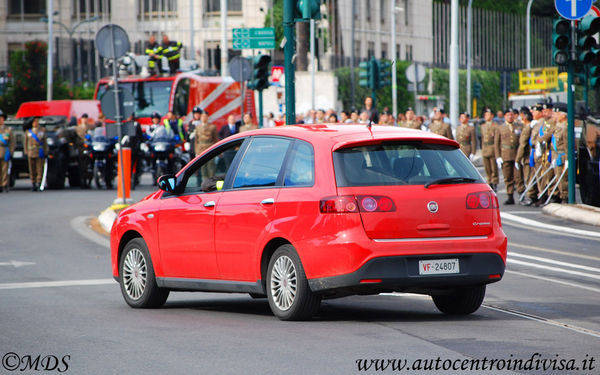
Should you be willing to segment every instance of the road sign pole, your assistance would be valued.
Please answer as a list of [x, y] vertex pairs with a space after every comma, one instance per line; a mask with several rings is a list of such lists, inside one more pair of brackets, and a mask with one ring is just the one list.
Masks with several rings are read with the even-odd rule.
[[121, 173], [121, 183], [123, 188], [122, 192], [123, 192], [122, 200], [123, 198], [123, 204], [126, 204], [126, 196], [130, 193], [125, 191], [125, 179], [123, 161], [122, 138], [123, 137], [122, 130], [121, 116], [119, 98], [118, 77], [116, 52], [114, 40], [114, 25], [111, 25], [110, 29], [111, 33], [112, 47], [114, 56], [112, 65], [113, 69], [114, 91], [114, 95], [116, 116], [115, 117], [117, 129], [119, 146], [118, 151], [118, 161], [119, 159], [118, 167]]
[[[575, 204], [575, 181], [576, 177], [575, 158], [575, 152], [574, 141], [575, 137], [574, 130], [574, 118], [575, 114], [574, 97], [574, 67], [576, 60], [576, 53], [575, 42], [571, 43], [571, 57], [568, 64], [568, 81], [567, 85], [568, 95], [568, 108], [567, 112], [568, 116], [568, 194], [568, 204]], [[576, 29], [575, 21], [571, 21], [571, 40], [576, 41]]]
[[284, 11], [283, 18], [285, 43], [284, 48], [284, 64], [285, 74], [286, 116], [286, 124], [290, 125], [296, 123], [295, 104], [295, 67], [292, 59], [295, 52], [295, 41], [294, 28], [295, 24], [294, 19], [294, 8], [297, 3], [293, 0], [284, 0]]
[[258, 121], [259, 127], [263, 128], [263, 90], [259, 90], [258, 93]]

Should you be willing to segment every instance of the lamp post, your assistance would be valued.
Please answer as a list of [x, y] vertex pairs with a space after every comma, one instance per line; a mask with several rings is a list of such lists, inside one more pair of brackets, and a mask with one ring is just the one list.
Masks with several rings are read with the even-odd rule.
[[[99, 18], [98, 16], [94, 16], [83, 20], [70, 28], [61, 22], [53, 19], [51, 24], [56, 24], [62, 27], [66, 32], [69, 36], [70, 45], [73, 49], [73, 36], [77, 28], [83, 24], [97, 21]], [[77, 49], [77, 56], [76, 58], [77, 62], [77, 66], [80, 66], [80, 56], [79, 49]], [[71, 86], [75, 85], [74, 84], [74, 71], [75, 70], [71, 69]], [[39, 21], [48, 23], [48, 17], [42, 17]], [[53, 16], [58, 14], [58, 12], [55, 12], [51, 15]]]
[[471, 92], [471, 75], [472, 53], [472, 28], [473, 30], [472, 21], [472, 4], [473, 0], [469, 0], [467, 12], [467, 74], [466, 78], [467, 82], [466, 87], [466, 96], [467, 112], [472, 115]]
[[396, 0], [391, 0], [391, 7], [390, 11], [391, 19], [390, 25], [391, 23], [391, 46], [392, 64], [391, 69], [392, 81], [391, 85], [392, 91], [392, 113], [394, 118], [397, 124], [398, 113], [397, 102], [397, 64], [396, 33], [396, 13], [404, 10], [405, 9], [396, 6]]
[[531, 69], [531, 15], [531, 7], [534, 0], [529, 0], [527, 5], [526, 20], [526, 67], [527, 69]]

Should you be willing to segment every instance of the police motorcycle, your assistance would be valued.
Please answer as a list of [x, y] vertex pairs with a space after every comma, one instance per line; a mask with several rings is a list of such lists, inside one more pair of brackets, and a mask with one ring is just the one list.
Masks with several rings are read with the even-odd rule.
[[176, 174], [189, 160], [189, 155], [183, 152], [181, 145], [182, 140], [169, 129], [167, 129], [163, 126], [157, 126], [151, 133], [148, 145], [150, 151], [152, 176], [155, 184], [158, 177], [167, 174]]
[[117, 140], [113, 138], [111, 139], [106, 136], [106, 132], [104, 127], [96, 127], [93, 131], [89, 138], [90, 144], [88, 148], [91, 161], [88, 165], [92, 172], [87, 174], [93, 176], [97, 189], [112, 189], [114, 180], [117, 175], [117, 162], [116, 157], [117, 153], [116, 148]]

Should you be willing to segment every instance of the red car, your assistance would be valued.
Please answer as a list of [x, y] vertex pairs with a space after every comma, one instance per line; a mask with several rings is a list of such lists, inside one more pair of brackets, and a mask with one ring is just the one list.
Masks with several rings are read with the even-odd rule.
[[481, 307], [487, 284], [501, 280], [505, 268], [507, 239], [502, 229], [497, 197], [462, 152], [456, 142], [433, 134], [401, 128], [358, 125], [312, 125], [263, 129], [241, 133], [223, 140], [194, 159], [175, 176], [169, 174], [158, 179], [160, 190], [121, 212], [111, 230], [112, 273], [119, 282], [125, 300], [131, 307], [156, 307], [164, 304], [171, 290], [250, 293], [254, 297], [267, 297], [273, 313], [282, 320], [308, 319], [314, 314], [323, 298], [396, 291], [429, 294], [438, 308], [446, 314], [469, 314]]

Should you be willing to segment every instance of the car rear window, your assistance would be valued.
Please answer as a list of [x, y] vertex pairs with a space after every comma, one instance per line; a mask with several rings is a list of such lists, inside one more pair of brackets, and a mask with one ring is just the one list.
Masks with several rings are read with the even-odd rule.
[[382, 144], [348, 147], [334, 151], [333, 156], [337, 186], [341, 187], [362, 186], [397, 185], [424, 185], [429, 182], [443, 178], [460, 177], [474, 179], [477, 183], [483, 182], [480, 175], [459, 149], [453, 146], [419, 142], [387, 142]]

